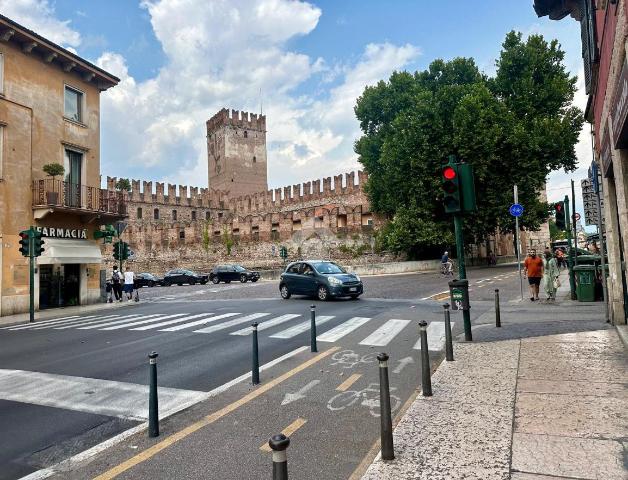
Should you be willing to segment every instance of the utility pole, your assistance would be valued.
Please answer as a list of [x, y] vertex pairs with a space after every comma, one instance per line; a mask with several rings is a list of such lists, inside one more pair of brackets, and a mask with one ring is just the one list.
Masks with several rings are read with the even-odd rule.
[[574, 181], [572, 178], [571, 182], [572, 200], [572, 212], [573, 210], [572, 219], [573, 226], [574, 244], [574, 265], [578, 265], [578, 261], [577, 256], [578, 256], [577, 249], [577, 228], [576, 213], [575, 192], [574, 185]]
[[573, 269], [574, 265], [572, 258], [574, 254], [574, 248], [572, 247], [571, 236], [570, 212], [569, 205], [569, 196], [565, 195], [564, 201], [565, 209], [565, 217], [567, 237], [569, 247], [568, 264], [569, 271], [570, 293], [570, 297], [572, 301], [577, 299], [575, 287], [575, 278]]
[[[515, 215], [515, 244], [519, 277], [520, 281], [520, 290], [521, 300], [523, 301], [524, 298], [523, 293], [523, 281], [521, 269], [520, 251], [519, 236], [519, 217]], [[513, 192], [513, 196], [514, 204], [518, 204], [518, 186], [514, 184]]]

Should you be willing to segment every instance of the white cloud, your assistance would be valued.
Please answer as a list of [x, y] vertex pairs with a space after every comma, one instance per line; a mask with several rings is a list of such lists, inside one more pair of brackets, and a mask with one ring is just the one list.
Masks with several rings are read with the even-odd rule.
[[65, 47], [76, 47], [80, 45], [81, 41], [81, 37], [79, 33], [70, 27], [70, 20], [63, 21], [56, 19], [53, 7], [48, 0], [0, 0], [0, 12], [5, 16], [11, 19], [55, 43]]
[[[267, 120], [269, 155], [269, 179], [272, 186], [287, 185], [356, 168], [357, 161], [352, 144], [360, 133], [353, 111], [355, 100], [366, 86], [388, 76], [395, 69], [402, 68], [420, 54], [419, 50], [411, 45], [396, 46], [388, 43], [368, 45], [356, 63], [329, 67], [324, 60], [292, 51], [286, 46], [288, 41], [311, 32], [316, 26], [322, 11], [309, 3], [291, 0], [225, 0], [208, 2], [201, 0], [144, 0], [141, 5], [148, 11], [155, 34], [168, 58], [156, 77], [139, 83], [130, 76], [123, 56], [109, 52], [102, 55], [96, 63], [121, 78], [120, 84], [102, 95], [103, 145], [103, 170], [105, 174], [150, 177], [200, 186], [206, 185], [207, 165], [205, 137], [205, 121], [223, 106], [252, 112], [259, 111], [261, 90]], [[311, 94], [296, 91], [304, 81], [323, 84], [329, 81], [330, 75], [334, 76], [336, 86], [316, 101]]]

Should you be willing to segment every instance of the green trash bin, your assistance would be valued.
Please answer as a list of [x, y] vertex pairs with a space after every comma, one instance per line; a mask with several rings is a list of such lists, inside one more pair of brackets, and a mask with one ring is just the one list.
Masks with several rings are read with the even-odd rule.
[[601, 263], [601, 259], [600, 255], [580, 255], [577, 257], [578, 265], [593, 265]]
[[573, 268], [576, 281], [576, 293], [579, 302], [595, 302], [596, 265], [578, 265]]

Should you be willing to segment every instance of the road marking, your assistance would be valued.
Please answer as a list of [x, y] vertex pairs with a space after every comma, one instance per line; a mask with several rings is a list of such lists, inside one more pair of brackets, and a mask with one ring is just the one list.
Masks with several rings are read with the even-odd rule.
[[202, 428], [213, 423], [267, 392], [271, 389], [337, 351], [340, 347], [333, 347], [325, 351], [306, 361], [289, 371], [250, 392], [236, 401], [211, 414], [155, 444], [144, 451], [136, 455], [98, 476], [93, 480], [110, 480], [139, 464], [153, 457], [158, 453]]
[[202, 319], [168, 328], [159, 330], [160, 331], [178, 331], [187, 328], [216, 321], [221, 319], [226, 318], [232, 317], [241, 314], [236, 312], [237, 313], [227, 313], [207, 318]]
[[353, 317], [345, 322], [333, 328], [321, 335], [317, 336], [317, 341], [328, 342], [334, 342], [345, 336], [358, 328], [368, 322], [372, 318], [362, 317]]
[[[432, 322], [428, 325], [427, 330], [428, 347], [430, 351], [439, 351], [443, 349], [445, 344], [445, 323], [440, 321], [435, 321], [437, 322]], [[420, 339], [414, 345], [413, 349], [417, 350], [421, 350], [421, 344]], [[451, 328], [453, 329], [455, 323], [451, 321]]]
[[[6, 400], [102, 415], [112, 416], [125, 419], [144, 420], [148, 419], [148, 406], [147, 401], [149, 387], [146, 385], [90, 378], [17, 370], [0, 369], [0, 398]], [[198, 401], [205, 392], [159, 387], [159, 400], [161, 412], [166, 412], [185, 402]]]
[[149, 319], [147, 318], [161, 317], [163, 314], [152, 314], [150, 315], [140, 315], [142, 316], [134, 315], [128, 316], [123, 319], [119, 319], [114, 321], [103, 323], [99, 322], [89, 323], [84, 326], [79, 327], [78, 329], [95, 329], [112, 325], [115, 325], [126, 322], [128, 322], [132, 319], [129, 317], [133, 317], [132, 320]]
[[[286, 314], [281, 316], [280, 316], [261, 323], [260, 323], [258, 327], [258, 331], [262, 331], [301, 316], [300, 314]], [[246, 335], [250, 335], [252, 331], [251, 328], [246, 328], [230, 333], [232, 335], [240, 335], [244, 336]]]
[[[290, 437], [300, 428], [308, 421], [302, 418], [298, 418], [284, 429], [280, 432], [287, 437]], [[261, 451], [269, 453], [272, 451], [267, 441], [260, 448]]]
[[5, 327], [1, 327], [0, 329], [6, 329], [15, 330], [19, 329], [28, 328], [37, 325], [42, 325], [69, 319], [80, 318], [76, 314], [75, 316], [71, 316], [58, 318], [54, 319], [41, 321], [42, 322], [36, 321], [38, 322], [24, 324], [7, 326]]
[[270, 315], [270, 313], [255, 313], [243, 317], [234, 319], [217, 325], [213, 325], [199, 330], [194, 330], [194, 333], [211, 333], [246, 323], [259, 318]]
[[134, 328], [128, 329], [135, 331], [142, 331], [146, 330], [159, 328], [165, 326], [202, 317], [208, 317], [214, 314], [211, 312], [207, 312], [198, 314], [175, 319], [162, 322], [156, 324], [152, 324], [145, 326]]
[[[285, 339], [292, 338], [310, 329], [311, 325], [311, 320], [307, 320], [270, 336], [272, 338], [278, 338]], [[335, 318], [335, 316], [317, 316], [316, 319], [316, 325], [318, 326], [323, 324]]]
[[[120, 325], [116, 325], [100, 329], [106, 331], [120, 329], [132, 326], [143, 324], [156, 322], [167, 319], [180, 317], [186, 315], [186, 313], [178, 313], [180, 314], [175, 314], [163, 316], [160, 316], [156, 318], [152, 318], [148, 319], [123, 323]], [[137, 318], [133, 320], [138, 320]]]
[[306, 397], [306, 393], [314, 387], [320, 383], [320, 380], [313, 380], [294, 393], [286, 393], [281, 403], [282, 406], [286, 405]]
[[408, 365], [414, 363], [413, 357], [409, 356], [400, 360], [398, 365], [393, 371], [394, 375], [399, 373]]
[[99, 324], [115, 320], [122, 320], [122, 318], [126, 320], [130, 317], [136, 317], [139, 315], [135, 315], [125, 316], [121, 318], [120, 315], [114, 315], [102, 317], [86, 321], [82, 321], [64, 325], [59, 327], [60, 326], [54, 326], [51, 328], [58, 329], [67, 329], [80, 327], [85, 325], [89, 325], [97, 323]]
[[350, 376], [335, 389], [338, 391], [343, 392], [349, 389], [362, 375], [357, 373]]
[[390, 319], [370, 335], [359, 343], [360, 345], [379, 346], [385, 346], [399, 333], [410, 323], [410, 320]]
[[39, 327], [44, 327], [42, 328], [50, 327], [54, 325], [59, 325], [64, 324], [81, 321], [86, 319], [95, 318], [100, 318], [100, 315], [91, 315], [89, 316], [60, 321], [49, 322], [45, 324], [41, 324], [35, 323], [14, 328], [15, 330], [22, 329], [35, 329]]
[[84, 317], [80, 319], [76, 319], [67, 321], [52, 325], [47, 325], [32, 329], [37, 330], [52, 328], [56, 329], [60, 329], [66, 327], [66, 326], [70, 328], [77, 325], [81, 325], [86, 324], [91, 322], [104, 321], [119, 317], [119, 315], [106, 315], [104, 316]]

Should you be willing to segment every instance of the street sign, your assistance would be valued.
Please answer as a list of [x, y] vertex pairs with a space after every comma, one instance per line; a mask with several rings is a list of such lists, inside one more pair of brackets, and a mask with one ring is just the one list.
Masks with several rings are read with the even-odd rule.
[[452, 288], [451, 292], [452, 304], [451, 309], [454, 310], [463, 310], [464, 293], [462, 289], [460, 288]]
[[[600, 213], [598, 209], [597, 198], [592, 180], [590, 178], [581, 180], [583, 205], [584, 211], [585, 225], [598, 225], [600, 218]], [[600, 202], [602, 207], [602, 224], [604, 224], [604, 216], [603, 212], [604, 208], [604, 203], [603, 198], [600, 198]]]
[[510, 205], [509, 212], [510, 214], [515, 217], [520, 217], [523, 213], [524, 209], [522, 205], [517, 203]]
[[575, 220], [578, 221], [580, 220], [581, 216], [579, 213], [575, 213]]

